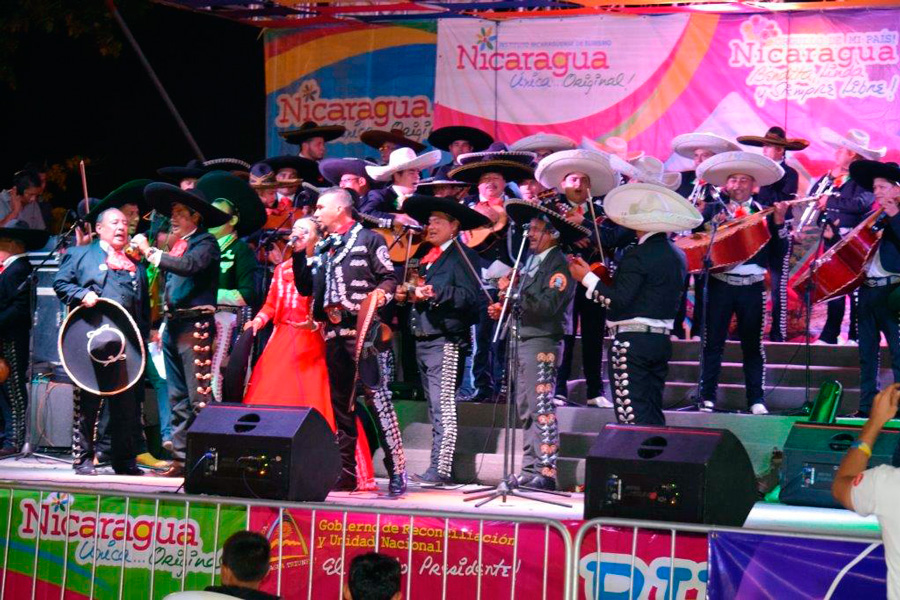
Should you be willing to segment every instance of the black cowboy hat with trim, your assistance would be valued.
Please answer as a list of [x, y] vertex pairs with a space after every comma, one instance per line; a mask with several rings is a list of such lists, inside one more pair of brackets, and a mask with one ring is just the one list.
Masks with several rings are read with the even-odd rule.
[[[125, 205], [129, 204], [133, 204], [137, 206], [139, 211], [142, 216], [148, 212], [150, 208], [148, 203], [144, 196], [143, 191], [146, 186], [153, 182], [153, 180], [147, 179], [136, 179], [123, 184], [111, 192], [96, 204], [91, 206], [91, 210], [87, 215], [83, 217], [85, 221], [93, 223], [99, 214], [108, 209], [113, 208], [120, 208]], [[78, 205], [79, 217], [81, 212], [84, 201], [80, 200]]]
[[218, 170], [232, 172], [249, 172], [251, 164], [240, 159], [223, 157], [221, 158], [210, 159], [203, 162], [203, 164], [209, 171]]
[[101, 297], [93, 307], [80, 305], [70, 312], [63, 323], [58, 338], [58, 351], [64, 370], [78, 387], [94, 394], [103, 396], [116, 394], [126, 391], [141, 379], [146, 363], [145, 345], [136, 323], [128, 312], [118, 302]]
[[173, 181], [177, 183], [185, 179], [197, 179], [210, 170], [210, 168], [204, 165], [203, 161], [197, 159], [193, 159], [188, 162], [186, 166], [171, 166], [159, 168], [157, 172], [159, 176], [169, 181]]
[[493, 159], [474, 162], [459, 166], [451, 170], [448, 174], [451, 178], [475, 185], [479, 183], [480, 178], [487, 173], [500, 173], [507, 183], [512, 182], [517, 183], [526, 179], [534, 178], [534, 168], [521, 162], [504, 159]]
[[0, 239], [10, 239], [21, 242], [27, 251], [36, 251], [45, 247], [49, 241], [50, 235], [48, 231], [42, 230], [31, 229], [27, 222], [18, 219], [14, 219], [7, 222], [5, 227], [0, 227]]
[[261, 162], [269, 165], [276, 174], [280, 170], [289, 168], [295, 170], [298, 176], [299, 180], [317, 184], [321, 179], [321, 175], [319, 171], [319, 166], [317, 162], [300, 156], [292, 155], [282, 155], [268, 158]]
[[267, 215], [264, 205], [257, 194], [247, 181], [231, 173], [224, 171], [213, 171], [203, 176], [197, 181], [195, 189], [200, 191], [211, 204], [219, 200], [225, 199], [236, 209], [238, 220], [235, 230], [239, 237], [245, 237], [257, 231], [266, 223]]
[[417, 154], [425, 150], [426, 146], [419, 142], [405, 136], [404, 132], [400, 129], [391, 129], [390, 131], [382, 130], [370, 130], [363, 132], [360, 136], [360, 141], [366, 145], [379, 150], [383, 144], [387, 142], [395, 144], [398, 147], [407, 147], [413, 149]]
[[802, 150], [809, 146], [810, 141], [800, 138], [787, 138], [784, 129], [777, 126], [772, 126], [768, 130], [764, 136], [740, 136], [736, 138], [739, 143], [745, 145], [754, 147], [771, 146], [783, 147], [785, 151], [797, 151]]
[[491, 221], [488, 217], [449, 197], [437, 197], [418, 194], [414, 194], [406, 199], [403, 205], [403, 211], [421, 223], [427, 223], [430, 215], [436, 212], [447, 214], [458, 222], [460, 231], [468, 230], [491, 225]]
[[[435, 177], [428, 177], [430, 178], [421, 179], [416, 185], [416, 190], [432, 190], [438, 187], [442, 186], [462, 188], [471, 188], [472, 184], [468, 182], [452, 180], [453, 179], [442, 179]], [[425, 194], [429, 196], [434, 194]]]
[[506, 144], [502, 142], [493, 142], [485, 151], [466, 153], [459, 155], [457, 160], [460, 165], [465, 165], [476, 162], [491, 160], [502, 160], [520, 163], [530, 167], [535, 163], [536, 153], [529, 151], [510, 151]]
[[900, 186], [900, 167], [897, 163], [891, 162], [882, 162], [862, 159], [855, 161], [850, 165], [849, 173], [852, 180], [858, 183], [865, 189], [869, 191], [873, 191], [874, 179], [881, 178]]
[[198, 190], [183, 190], [179, 187], [167, 183], [155, 182], [144, 187], [144, 196], [153, 208], [166, 217], [171, 217], [173, 204], [179, 203], [202, 216], [202, 227], [217, 227], [223, 225], [229, 221], [231, 216], [213, 206], [202, 192]]
[[506, 211], [510, 218], [520, 225], [528, 224], [532, 219], [537, 218], [550, 223], [560, 234], [560, 240], [565, 243], [572, 243], [590, 235], [589, 229], [568, 220], [561, 214], [543, 205], [528, 201], [515, 199], [508, 201], [505, 206]]
[[319, 171], [324, 178], [333, 185], [339, 185], [341, 177], [345, 174], [352, 174], [366, 179], [372, 185], [373, 181], [366, 171], [366, 166], [377, 166], [376, 164], [359, 158], [327, 158], [319, 161], [318, 166]]
[[289, 144], [299, 145], [305, 141], [317, 137], [322, 137], [325, 142], [331, 141], [338, 138], [344, 134], [347, 129], [341, 125], [319, 125], [311, 120], [303, 123], [300, 127], [295, 129], [279, 132], [279, 135]]
[[449, 151], [450, 146], [454, 141], [461, 140], [468, 141], [476, 152], [486, 149], [494, 141], [492, 136], [481, 130], [473, 127], [465, 126], [446, 126], [433, 131], [426, 140], [434, 147], [442, 150]]

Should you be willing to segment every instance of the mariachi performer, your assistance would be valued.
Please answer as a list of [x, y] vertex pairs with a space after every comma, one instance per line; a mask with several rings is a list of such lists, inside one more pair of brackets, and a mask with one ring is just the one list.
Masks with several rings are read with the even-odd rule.
[[466, 356], [471, 350], [471, 329], [484, 303], [480, 281], [473, 265], [477, 260], [477, 254], [455, 241], [460, 231], [490, 225], [489, 218], [451, 199], [417, 195], [410, 198], [405, 205], [405, 211], [426, 226], [425, 240], [430, 246], [427, 252], [421, 250], [409, 263], [409, 270], [416, 271], [410, 279], [397, 288], [396, 301], [410, 303], [409, 327], [416, 339], [416, 357], [429, 409], [433, 435], [429, 468], [422, 474], [412, 476], [418, 482], [441, 485], [453, 483], [452, 467], [458, 430], [457, 425], [456, 394], [461, 383]]
[[450, 153], [452, 161], [438, 167], [432, 172], [432, 176], [443, 179], [452, 179], [449, 172], [462, 164], [458, 160], [459, 156], [463, 154], [484, 151], [494, 141], [491, 135], [477, 128], [466, 126], [445, 126], [432, 131], [427, 140], [434, 148]]
[[28, 401], [26, 375], [29, 362], [30, 331], [32, 326], [31, 287], [27, 282], [33, 271], [26, 252], [39, 250], [47, 244], [50, 235], [47, 231], [31, 229], [24, 221], [10, 220], [0, 230], [0, 416], [2, 420], [2, 446], [0, 450], [0, 457], [18, 453], [25, 442], [26, 409]]
[[[298, 156], [316, 163], [316, 165], [325, 158], [327, 150], [326, 143], [337, 139], [344, 135], [346, 128], [341, 125], [320, 125], [312, 121], [306, 121], [298, 128], [278, 133], [287, 143], [300, 146]], [[308, 180], [313, 185], [319, 188], [328, 184], [321, 175], [314, 175], [314, 179]]]
[[322, 175], [331, 185], [352, 190], [356, 193], [359, 199], [355, 208], [359, 209], [362, 205], [366, 203], [369, 192], [375, 188], [375, 182], [371, 179], [366, 170], [366, 166], [375, 166], [374, 164], [365, 160], [356, 158], [333, 158], [320, 161], [319, 170]]
[[[809, 140], [787, 138], [784, 129], [774, 125], [762, 136], [738, 136], [737, 141], [745, 146], [762, 147], [763, 155], [780, 164], [785, 175], [777, 182], [760, 188], [757, 194], [758, 202], [764, 207], [772, 206], [777, 202], [796, 199], [799, 182], [799, 173], [786, 163], [786, 151], [803, 151], [809, 144]], [[769, 336], [771, 342], [784, 342], [787, 335], [787, 287], [792, 249], [792, 237], [788, 237], [786, 252], [782, 260], [777, 264], [768, 265], [771, 284], [772, 310], [773, 318]], [[786, 219], [790, 222], [792, 215], [789, 209]]]
[[[843, 136], [824, 126], [821, 131], [822, 141], [835, 149], [835, 160], [831, 170], [813, 184], [809, 195], [820, 197], [815, 207], [824, 214], [826, 231], [824, 244], [826, 251], [857, 226], [871, 209], [874, 201], [874, 195], [864, 188], [849, 175], [849, 170], [853, 163], [859, 160], [879, 160], [886, 152], [886, 148], [875, 149], [870, 147], [870, 136], [866, 132], [853, 129]], [[840, 338], [847, 300], [843, 295], [828, 301], [826, 322], [819, 336], [818, 343], [837, 344]], [[857, 336], [857, 292], [849, 294], [850, 308], [848, 340], [856, 340]], [[812, 206], [802, 215], [798, 230], [810, 224], [804, 218], [814, 210]]]
[[379, 151], [379, 158], [376, 164], [383, 165], [388, 164], [390, 155], [394, 150], [401, 148], [411, 148], [416, 154], [420, 153], [426, 149], [425, 145], [406, 136], [403, 130], [394, 128], [389, 131], [383, 130], [370, 130], [363, 132], [360, 136], [360, 141], [364, 144]]
[[377, 322], [377, 312], [392, 299], [398, 281], [383, 236], [361, 226], [353, 217], [353, 200], [349, 191], [339, 188], [329, 188], [319, 196], [315, 213], [316, 222], [328, 236], [316, 246], [315, 256], [310, 257], [299, 251], [292, 256], [294, 279], [300, 296], [314, 298], [313, 318], [325, 323], [326, 357], [332, 406], [338, 431], [338, 443], [342, 456], [343, 472], [334, 490], [351, 491], [357, 488], [356, 465], [357, 427], [353, 412], [353, 403], [357, 383], [362, 383], [375, 409], [380, 425], [379, 433], [385, 452], [385, 465], [390, 476], [388, 493], [401, 496], [407, 488], [406, 467], [399, 427], [389, 391], [382, 374], [386, 369], [383, 356], [390, 343], [382, 337], [386, 327]]
[[156, 173], [164, 180], [172, 183], [185, 190], [193, 189], [196, 181], [210, 170], [198, 159], [192, 159], [184, 166], [171, 166], [159, 168]]
[[359, 206], [359, 212], [380, 219], [379, 226], [383, 228], [394, 228], [398, 230], [405, 226], [419, 226], [416, 221], [402, 212], [405, 199], [414, 194], [422, 170], [436, 165], [440, 159], [440, 151], [431, 151], [418, 156], [411, 148], [403, 147], [392, 152], [387, 164], [383, 166], [367, 165], [365, 169], [369, 177], [377, 182], [386, 182], [387, 186], [381, 189], [370, 191], [363, 202]]
[[314, 203], [315, 192], [301, 185], [305, 182], [314, 187], [326, 185], [319, 170], [320, 161], [314, 161], [301, 156], [287, 155], [265, 158], [264, 163], [269, 165], [275, 173], [275, 178], [281, 186], [276, 189], [276, 194], [279, 204], [283, 202], [295, 208], [307, 207]]
[[[788, 204], [779, 201], [765, 218], [771, 239], [749, 259], [722, 272], [709, 275], [705, 341], [699, 395], [699, 409], [705, 411], [714, 410], [722, 359], [732, 317], [737, 316], [737, 330], [741, 345], [746, 395], [750, 412], [757, 415], [768, 414], [764, 394], [765, 356], [762, 337], [765, 326], [765, 284], [766, 266], [781, 259], [786, 250], [789, 233], [785, 220]], [[754, 188], [777, 182], [784, 175], [781, 167], [772, 160], [758, 154], [739, 151], [718, 154], [706, 160], [698, 167], [697, 177], [723, 189], [729, 200], [727, 205], [707, 204], [704, 211], [705, 220], [715, 219], [725, 222], [747, 217], [764, 209], [753, 197]]]
[[197, 183], [196, 189], [200, 190], [215, 208], [229, 216], [229, 221], [219, 227], [210, 227], [209, 231], [216, 238], [220, 252], [220, 263], [215, 320], [217, 341], [212, 361], [212, 383], [214, 399], [222, 401], [222, 366], [230, 351], [234, 334], [241, 331], [245, 322], [249, 320], [257, 303], [257, 272], [258, 266], [253, 250], [242, 239], [256, 232], [265, 224], [266, 218], [265, 210], [257, 195], [245, 180], [224, 171], [216, 171], [203, 176]]
[[[517, 338], [517, 363], [515, 367], [516, 399], [519, 419], [524, 423], [522, 472], [517, 478], [520, 485], [543, 490], [555, 490], [560, 437], [553, 398], [569, 307], [576, 287], [568, 269], [567, 259], [559, 243], [570, 245], [588, 235], [588, 229], [567, 220], [560, 214], [540, 205], [513, 199], [505, 206], [509, 215], [521, 228], [527, 226], [529, 256], [515, 277], [513, 297], [519, 306], [510, 312], [521, 316], [519, 322], [514, 324]], [[489, 313], [496, 321], [500, 316], [502, 304], [498, 302], [489, 306]], [[508, 280], [499, 286], [509, 294]]]
[[142, 381], [146, 360], [145, 340], [150, 332], [150, 309], [146, 271], [143, 264], [127, 256], [124, 250], [128, 239], [128, 217], [118, 208], [106, 208], [96, 218], [97, 239], [88, 245], [72, 248], [64, 255], [53, 287], [60, 300], [73, 309], [63, 325], [60, 335], [60, 355], [66, 372], [81, 391], [77, 396], [73, 441], [74, 467], [77, 474], [92, 475], [96, 473], [94, 465], [94, 433], [102, 401], [109, 413], [110, 458], [115, 474], [142, 475], [136, 463], [136, 438], [142, 438], [138, 381]]
[[663, 394], [672, 348], [670, 336], [687, 272], [685, 254], [669, 240], [668, 233], [694, 229], [702, 223], [702, 215], [687, 201], [669, 188], [656, 184], [630, 183], [610, 191], [604, 199], [605, 213], [610, 220], [635, 232], [639, 243], [627, 249], [618, 264], [613, 281], [603, 281], [581, 257], [574, 257], [569, 267], [574, 278], [582, 283], [587, 298], [608, 308], [608, 325], [614, 337], [609, 359], [609, 371], [614, 390], [614, 399], [617, 422], [644, 425], [665, 425], [662, 409]]
[[206, 201], [200, 192], [186, 191], [166, 183], [152, 183], [145, 188], [144, 196], [157, 212], [170, 218], [172, 234], [177, 240], [167, 253], [150, 246], [143, 234], [136, 236], [132, 242], [165, 277], [163, 298], [164, 330], [162, 342], [172, 418], [172, 440], [169, 445], [173, 456], [172, 466], [161, 475], [169, 477], [183, 477], [187, 432], [197, 413], [212, 400], [211, 373], [212, 353], [215, 335], [214, 317], [218, 286], [220, 253], [215, 237], [207, 231], [207, 227], [218, 227], [228, 222], [229, 216]]

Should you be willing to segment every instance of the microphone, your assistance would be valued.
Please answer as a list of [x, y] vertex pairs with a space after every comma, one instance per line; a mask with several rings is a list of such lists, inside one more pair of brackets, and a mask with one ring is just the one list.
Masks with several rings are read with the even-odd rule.
[[300, 239], [297, 235], [292, 235], [288, 238], [287, 242], [288, 246], [293, 247], [295, 243]]
[[410, 231], [420, 232], [424, 231], [424, 226], [420, 225], [408, 224], [410, 225], [405, 225], [403, 226], [405, 230], [412, 230]]

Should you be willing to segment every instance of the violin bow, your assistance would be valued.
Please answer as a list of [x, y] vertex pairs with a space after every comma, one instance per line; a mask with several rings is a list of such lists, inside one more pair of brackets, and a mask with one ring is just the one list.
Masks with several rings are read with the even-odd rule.
[[602, 264], [606, 264], [604, 253], [602, 247], [595, 209], [592, 197], [589, 197], [587, 201], [596, 238], [596, 242]]
[[470, 272], [473, 276], [487, 299], [489, 305], [495, 301], [485, 287], [481, 277], [480, 276], [466, 254], [462, 245], [459, 241], [458, 236], [453, 238], [453, 243], [457, 248], [461, 255]]
[[79, 164], [80, 174], [82, 186], [83, 195], [85, 210], [85, 216], [90, 211], [90, 207], [87, 183], [86, 176], [85, 161], [82, 159]]

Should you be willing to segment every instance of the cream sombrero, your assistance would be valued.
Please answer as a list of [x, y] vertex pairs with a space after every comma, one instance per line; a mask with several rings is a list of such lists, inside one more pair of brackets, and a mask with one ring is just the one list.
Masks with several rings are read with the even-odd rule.
[[526, 151], [535, 152], [543, 150], [549, 150], [552, 152], [574, 149], [578, 146], [575, 141], [563, 135], [541, 132], [536, 134], [524, 137], [511, 144], [509, 148], [512, 151]]
[[618, 176], [611, 166], [608, 157], [592, 150], [576, 149], [553, 153], [540, 161], [537, 166], [534, 177], [547, 189], [559, 189], [563, 181], [568, 174], [575, 172], [585, 173], [590, 179], [591, 191], [592, 196], [602, 196], [618, 185]]
[[716, 186], [724, 186], [729, 177], [736, 174], [748, 175], [754, 178], [756, 185], [761, 186], [769, 185], [778, 181], [784, 176], [784, 170], [778, 163], [762, 155], [743, 151], [733, 151], [717, 154], [703, 162], [697, 167], [696, 174], [698, 178], [706, 181]]
[[654, 157], [645, 156], [633, 161], [626, 161], [615, 155], [611, 155], [610, 162], [612, 168], [636, 182], [658, 184], [673, 190], [680, 186], [682, 177], [679, 172], [666, 172], [662, 161]]
[[614, 222], [629, 229], [647, 232], [674, 232], [694, 229], [703, 222], [703, 216], [687, 200], [672, 190], [656, 184], [642, 183], [630, 183], [618, 187], [607, 194], [604, 200], [604, 209], [607, 216]]
[[402, 147], [391, 152], [387, 165], [381, 166], [367, 165], [365, 168], [369, 176], [376, 181], [390, 181], [393, 174], [397, 172], [409, 169], [413, 169], [422, 170], [436, 165], [441, 159], [441, 152], [438, 150], [431, 151], [417, 156], [413, 149], [406, 147]]
[[738, 151], [741, 149], [738, 144], [718, 135], [707, 132], [697, 132], [678, 135], [671, 141], [672, 149], [675, 153], [688, 158], [692, 158], [696, 149], [704, 149], [717, 154], [734, 151]]
[[850, 150], [868, 160], [877, 160], [881, 158], [886, 154], [887, 148], [883, 147], [878, 149], [870, 148], [869, 145], [871, 143], [869, 134], [864, 131], [856, 129], [851, 129], [847, 132], [846, 136], [842, 136], [831, 129], [827, 127], [822, 127], [820, 132], [823, 143], [835, 148], [844, 147]]
[[629, 146], [628, 141], [623, 138], [615, 136], [610, 136], [600, 143], [583, 135], [581, 142], [581, 148], [592, 151], [598, 152], [606, 156], [616, 155], [624, 160], [629, 161], [635, 160], [644, 156], [644, 152], [639, 150], [629, 150]]

